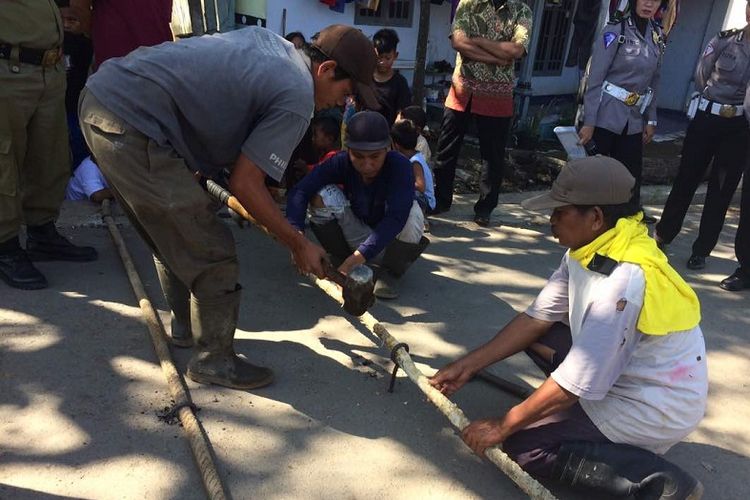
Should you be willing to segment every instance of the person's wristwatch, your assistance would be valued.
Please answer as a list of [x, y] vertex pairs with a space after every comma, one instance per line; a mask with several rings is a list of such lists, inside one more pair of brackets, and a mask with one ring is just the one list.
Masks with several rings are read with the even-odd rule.
[[648, 120], [647, 125], [656, 127], [657, 125], [657, 121], [649, 121]]

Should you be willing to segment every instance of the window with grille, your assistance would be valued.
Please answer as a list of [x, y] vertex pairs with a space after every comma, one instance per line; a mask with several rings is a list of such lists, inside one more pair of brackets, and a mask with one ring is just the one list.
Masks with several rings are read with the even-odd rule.
[[356, 9], [354, 23], [361, 25], [374, 25], [385, 26], [408, 27], [412, 27], [415, 0], [381, 0], [378, 4], [377, 9], [371, 10], [367, 8], [363, 8], [358, 5]]
[[576, 0], [545, 0], [544, 8], [533, 69], [533, 76], [557, 76], [561, 75], [567, 53], [566, 48], [572, 24], [571, 22], [575, 8]]

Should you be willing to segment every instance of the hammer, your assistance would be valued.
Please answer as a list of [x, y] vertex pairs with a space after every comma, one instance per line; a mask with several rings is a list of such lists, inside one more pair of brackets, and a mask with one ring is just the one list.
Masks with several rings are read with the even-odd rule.
[[[346, 276], [335, 268], [328, 262], [325, 262], [326, 277], [341, 287], [344, 302], [343, 307], [347, 312], [355, 316], [362, 316], [374, 303], [374, 286], [373, 271], [365, 265], [356, 265]], [[211, 196], [262, 230], [271, 237], [276, 239], [267, 229], [256, 221], [252, 215], [248, 213], [236, 197], [227, 190], [214, 181], [203, 177], [201, 182]]]

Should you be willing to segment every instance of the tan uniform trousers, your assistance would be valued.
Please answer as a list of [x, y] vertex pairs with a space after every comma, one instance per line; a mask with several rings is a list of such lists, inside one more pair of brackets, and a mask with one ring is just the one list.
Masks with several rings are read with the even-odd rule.
[[41, 225], [56, 219], [70, 174], [70, 162], [65, 103], [66, 75], [62, 63], [48, 68], [0, 58], [0, 242], [4, 242], [18, 235], [21, 225]]
[[83, 135], [112, 191], [133, 224], [154, 253], [198, 299], [205, 299], [235, 291], [238, 277], [238, 264], [234, 240], [230, 229], [216, 216], [217, 204], [199, 184], [185, 162], [170, 145], [161, 146], [106, 109], [87, 88], [80, 97], [79, 114]]

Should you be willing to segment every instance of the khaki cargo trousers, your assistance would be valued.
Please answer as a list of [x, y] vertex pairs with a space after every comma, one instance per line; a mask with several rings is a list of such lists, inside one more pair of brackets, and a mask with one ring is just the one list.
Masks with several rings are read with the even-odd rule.
[[238, 264], [234, 240], [230, 228], [216, 216], [217, 204], [202, 188], [185, 162], [170, 145], [160, 145], [105, 108], [87, 88], [83, 90], [79, 103], [79, 117], [84, 137], [113, 193], [134, 226], [157, 257], [199, 299], [207, 299], [235, 291], [238, 278]]
[[70, 159], [65, 104], [66, 76], [62, 63], [49, 67], [44, 67], [0, 58], [0, 244], [17, 236], [22, 224], [40, 225], [56, 220], [70, 174]]

